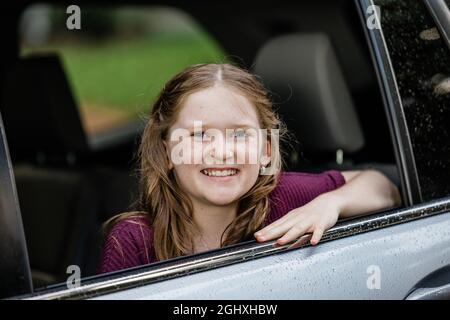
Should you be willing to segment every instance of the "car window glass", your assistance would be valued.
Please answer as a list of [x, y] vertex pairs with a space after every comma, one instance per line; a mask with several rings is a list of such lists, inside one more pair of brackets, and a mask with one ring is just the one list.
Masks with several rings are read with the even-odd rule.
[[380, 7], [382, 28], [394, 70], [409, 134], [411, 141], [423, 201], [450, 195], [450, 134], [450, 53], [424, 4], [420, 1], [400, 1], [378, 0], [374, 3]]

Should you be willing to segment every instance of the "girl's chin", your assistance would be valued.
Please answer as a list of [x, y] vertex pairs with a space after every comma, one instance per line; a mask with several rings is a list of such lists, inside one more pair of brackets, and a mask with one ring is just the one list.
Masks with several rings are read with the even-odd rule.
[[213, 197], [209, 196], [205, 197], [207, 201], [208, 202], [212, 205], [220, 206], [224, 206], [229, 205], [235, 202], [239, 199], [239, 197], [230, 195], [224, 195], [222, 196], [215, 196]]

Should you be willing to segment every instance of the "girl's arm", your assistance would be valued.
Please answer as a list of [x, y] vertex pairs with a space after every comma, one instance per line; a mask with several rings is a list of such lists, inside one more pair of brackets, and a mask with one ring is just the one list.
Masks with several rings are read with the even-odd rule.
[[[311, 244], [315, 245], [319, 242], [324, 232], [333, 226], [337, 223], [338, 218], [346, 218], [361, 214], [397, 206], [401, 204], [401, 198], [397, 187], [385, 176], [381, 173], [375, 170], [365, 170], [363, 171], [346, 171], [342, 172], [346, 183], [338, 189], [320, 195], [302, 207], [293, 210], [278, 220], [255, 233], [255, 236], [258, 241], [266, 241], [279, 238], [276, 243], [282, 245], [297, 239], [306, 233], [312, 233]], [[301, 238], [293, 245], [298, 245], [306, 239]]]
[[396, 186], [384, 175], [378, 171], [374, 170], [365, 170], [363, 171], [345, 171], [341, 172], [345, 179], [346, 183], [341, 187], [328, 193], [327, 196], [334, 199], [339, 205], [340, 211], [339, 218], [348, 218], [360, 214], [401, 205], [401, 199], [400, 194]]

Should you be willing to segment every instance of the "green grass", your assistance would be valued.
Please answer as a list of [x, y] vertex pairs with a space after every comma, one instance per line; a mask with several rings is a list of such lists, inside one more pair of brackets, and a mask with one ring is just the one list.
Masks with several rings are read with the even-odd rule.
[[110, 41], [101, 43], [51, 46], [39, 51], [58, 51], [62, 59], [73, 91], [80, 105], [97, 105], [123, 111], [131, 115], [144, 111], [148, 111], [153, 101], [166, 81], [179, 71], [190, 64], [209, 62], [226, 62], [221, 48], [205, 35], [180, 34], [176, 35], [142, 38], [125, 41]]

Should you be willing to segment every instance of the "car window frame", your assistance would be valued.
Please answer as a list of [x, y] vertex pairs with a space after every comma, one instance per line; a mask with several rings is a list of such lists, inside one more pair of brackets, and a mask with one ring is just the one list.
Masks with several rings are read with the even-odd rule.
[[[102, 275], [83, 278], [80, 287], [68, 289], [64, 284], [58, 284], [17, 298], [30, 299], [66, 299], [89, 298], [105, 294], [161, 281], [254, 259], [297, 249], [288, 249], [289, 245], [273, 247], [274, 241], [261, 244], [254, 241], [249, 241], [231, 246], [193, 255], [168, 260]], [[326, 242], [380, 229], [394, 225], [428, 217], [450, 211], [450, 197], [421, 203], [416, 202], [414, 190], [406, 189], [406, 207], [391, 209], [377, 213], [373, 212], [356, 218], [341, 220], [325, 233], [321, 242]], [[368, 34], [369, 43], [373, 45], [370, 51], [374, 58], [378, 78], [382, 86], [383, 98], [387, 109], [394, 140], [394, 146], [397, 152], [397, 166], [401, 173], [402, 184], [410, 188], [414, 181], [406, 180], [414, 178], [414, 158], [410, 159], [401, 146], [411, 144], [407, 132], [402, 132], [401, 124], [396, 123], [401, 119], [391, 113], [396, 108], [401, 107], [398, 90], [389, 56], [383, 44], [383, 37], [382, 32]], [[364, 3], [374, 3], [370, 0], [356, 0], [365, 26]], [[304, 244], [298, 248], [308, 247], [310, 244]], [[374, 39], [377, 46], [373, 46]], [[408, 164], [408, 160], [413, 162]]]
[[[147, 285], [196, 273], [244, 262], [311, 246], [308, 242], [296, 248], [289, 248], [290, 243], [282, 246], [274, 246], [276, 241], [261, 243], [254, 241], [248, 241], [227, 247], [183, 257], [179, 257], [146, 265], [82, 279], [80, 287], [68, 288], [63, 284], [58, 284], [30, 294], [16, 297], [17, 299], [36, 300], [85, 299], [92, 298], [106, 294]], [[332, 241], [384, 228], [450, 212], [450, 197], [430, 201], [426, 203], [405, 208], [397, 208], [375, 213], [370, 213], [354, 218], [341, 220], [333, 227], [324, 233], [321, 243]]]
[[450, 5], [447, 5], [446, 0], [423, 0], [428, 9], [435, 23], [438, 30], [439, 30], [443, 40], [446, 44], [450, 51]]
[[[368, 11], [367, 8], [375, 8], [374, 0], [355, 0], [358, 6], [360, 15], [364, 25], [363, 29], [369, 44], [371, 56], [374, 62], [375, 70], [379, 85], [391, 135], [393, 141], [395, 158], [399, 172], [402, 196], [405, 205], [410, 206], [414, 204], [422, 203], [422, 199], [418, 174], [412, 147], [410, 135], [408, 129], [395, 74], [382, 29], [383, 28], [374, 28], [370, 29], [366, 26], [366, 22], [375, 13], [372, 11]], [[379, 25], [381, 21], [377, 18]]]
[[2, 253], [1, 263], [0, 290], [0, 297], [33, 291], [31, 272], [26, 242], [16, 188], [13, 170], [6, 137], [1, 114], [0, 115], [0, 182], [2, 186], [0, 190], [0, 228], [1, 238], [0, 249]]

